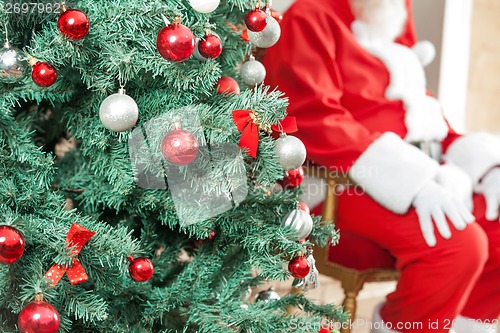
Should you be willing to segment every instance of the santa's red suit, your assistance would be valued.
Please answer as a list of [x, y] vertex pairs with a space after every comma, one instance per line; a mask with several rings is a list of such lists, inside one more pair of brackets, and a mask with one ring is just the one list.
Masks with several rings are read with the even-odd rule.
[[[299, 128], [297, 135], [306, 145], [309, 161], [349, 175], [358, 184], [363, 186], [367, 194], [355, 195], [345, 192], [338, 197], [337, 225], [340, 231], [355, 234], [386, 249], [394, 256], [401, 275], [396, 291], [388, 296], [378, 315], [388, 326], [375, 332], [448, 332], [457, 317], [456, 330], [460, 332], [496, 332], [493, 326], [475, 324], [471, 318], [481, 322], [496, 321], [500, 313], [500, 225], [498, 219], [500, 194], [500, 139], [487, 133], [478, 133], [461, 136], [452, 131], [443, 117], [439, 103], [426, 93], [422, 62], [428, 62], [425, 45], [416, 42], [409, 1], [399, 0], [324, 0], [297, 0], [283, 17], [281, 41], [266, 51], [264, 62], [267, 72], [266, 83], [284, 92], [290, 101], [289, 114], [296, 117]], [[440, 163], [414, 146], [431, 144], [438, 143], [443, 153]], [[395, 39], [382, 23], [395, 20], [402, 17], [403, 33]], [[369, 7], [377, 2], [395, 6], [372, 17]], [[474, 218], [465, 207], [472, 208], [472, 197]]]

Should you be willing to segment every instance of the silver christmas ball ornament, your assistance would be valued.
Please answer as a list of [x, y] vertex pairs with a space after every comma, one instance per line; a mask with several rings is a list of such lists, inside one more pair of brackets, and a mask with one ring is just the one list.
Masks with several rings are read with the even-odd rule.
[[200, 40], [200, 38], [196, 38], [196, 43], [195, 48], [193, 54], [194, 57], [200, 61], [206, 61], [209, 60], [201, 55], [198, 48], [198, 44]]
[[119, 92], [108, 96], [101, 104], [99, 112], [99, 116], [103, 126], [112, 131], [117, 132], [123, 132], [132, 128], [137, 122], [139, 113], [138, 112], [138, 107], [133, 98], [125, 94], [125, 89], [120, 88]]
[[4, 46], [0, 51], [0, 81], [6, 83], [13, 83], [17, 82], [21, 80], [28, 69], [28, 63], [25, 54], [20, 49], [11, 46], [6, 42]]
[[271, 287], [267, 290], [264, 290], [258, 293], [258, 294], [255, 300], [256, 302], [261, 301], [268, 302], [281, 299], [280, 295], [275, 291], [273, 287]]
[[248, 30], [248, 37], [251, 43], [256, 46], [260, 48], [268, 48], [276, 44], [279, 39], [281, 35], [281, 29], [279, 24], [275, 18], [268, 14], [268, 22], [264, 30], [259, 32], [255, 32]]
[[217, 9], [220, 3], [220, 0], [189, 0], [189, 2], [192, 8], [196, 11], [202, 13], [210, 13]]
[[299, 209], [297, 209], [292, 211], [285, 216], [282, 221], [282, 225], [287, 228], [291, 228], [296, 231], [298, 237], [294, 240], [301, 240], [309, 236], [313, 228], [313, 221], [310, 215], [306, 212]]
[[247, 302], [250, 298], [252, 293], [252, 290], [250, 286], [248, 286], [244, 291], [242, 295], [242, 298], [243, 302]]
[[285, 171], [289, 171], [294, 170], [300, 167], [305, 161], [307, 152], [305, 146], [301, 140], [294, 136], [290, 136], [283, 133], [275, 143], [275, 153], [279, 160], [280, 165], [282, 166]]
[[253, 87], [260, 84], [264, 81], [266, 74], [266, 70], [262, 63], [254, 59], [250, 59], [250, 60], [246, 62], [241, 66], [240, 71], [240, 76], [243, 82], [248, 86]]

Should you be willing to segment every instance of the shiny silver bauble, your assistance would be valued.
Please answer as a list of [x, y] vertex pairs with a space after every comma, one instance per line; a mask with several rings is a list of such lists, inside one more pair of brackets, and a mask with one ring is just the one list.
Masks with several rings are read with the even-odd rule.
[[0, 81], [6, 83], [14, 83], [19, 81], [23, 78], [26, 73], [28, 69], [28, 63], [25, 54], [19, 49], [15, 47], [9, 46], [7, 43], [0, 51]]
[[313, 228], [313, 221], [310, 215], [306, 212], [300, 209], [296, 209], [287, 214], [282, 220], [282, 224], [284, 227], [293, 229], [296, 233], [298, 237], [294, 240], [301, 240], [309, 236]]
[[279, 160], [280, 165], [282, 166], [285, 171], [289, 171], [294, 170], [300, 167], [304, 162], [306, 158], [307, 152], [305, 146], [301, 140], [296, 137], [287, 135], [281, 135], [281, 137], [276, 141], [275, 146], [275, 152]]
[[264, 81], [266, 74], [266, 70], [263, 64], [256, 60], [249, 60], [242, 65], [240, 71], [240, 76], [243, 82], [248, 86], [253, 87], [260, 84]]
[[280, 296], [276, 291], [275, 292], [273, 287], [271, 287], [267, 290], [266, 290], [259, 292], [255, 300], [256, 302], [260, 301], [269, 302], [273, 300], [278, 300], [282, 298]]
[[123, 132], [131, 129], [137, 122], [139, 113], [138, 112], [138, 107], [134, 99], [127, 95], [125, 93], [124, 89], [120, 89], [118, 93], [108, 96], [102, 103], [100, 107], [99, 114], [100, 119], [103, 125], [108, 129], [115, 132]]
[[193, 54], [193, 55], [197, 60], [202, 61], [207, 61], [208, 59], [202, 56], [199, 51], [198, 46], [198, 44], [200, 40], [200, 38], [196, 38], [196, 43], [195, 48]]
[[268, 16], [268, 21], [265, 29], [259, 32], [255, 32], [248, 30], [248, 36], [251, 43], [256, 46], [260, 48], [268, 48], [276, 44], [279, 39], [281, 35], [281, 29], [279, 24], [276, 19], [269, 15]]
[[192, 8], [196, 11], [202, 13], [210, 13], [217, 9], [220, 3], [220, 0], [189, 0], [189, 2]]

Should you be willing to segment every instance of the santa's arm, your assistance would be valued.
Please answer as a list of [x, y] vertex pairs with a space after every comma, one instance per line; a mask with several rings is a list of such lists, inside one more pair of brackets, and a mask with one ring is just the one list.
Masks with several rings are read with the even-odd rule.
[[268, 51], [264, 60], [268, 73], [267, 83], [284, 91], [290, 100], [289, 114], [296, 116], [299, 129], [297, 135], [306, 145], [308, 152], [308, 159], [318, 164], [350, 175], [354, 181], [363, 186], [368, 194], [387, 209], [402, 214], [408, 210], [420, 190], [438, 174], [439, 165], [419, 150], [402, 140], [398, 135], [391, 133], [373, 133], [353, 118], [349, 111], [342, 106], [343, 84], [336, 56], [335, 40], [341, 38], [334, 24], [329, 24], [328, 19], [318, 13], [307, 8], [295, 5], [282, 22], [282, 36], [278, 45]]
[[500, 165], [500, 137], [489, 133], [480, 132], [478, 133], [467, 134], [462, 136], [452, 135], [448, 142], [445, 141], [445, 147], [444, 159], [447, 163], [451, 163], [457, 165], [467, 173], [471, 179], [473, 184], [477, 185], [482, 178], [493, 168]]

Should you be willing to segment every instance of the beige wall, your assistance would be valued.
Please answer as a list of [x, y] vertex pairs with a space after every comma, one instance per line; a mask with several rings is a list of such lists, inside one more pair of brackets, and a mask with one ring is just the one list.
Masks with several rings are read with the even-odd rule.
[[418, 0], [413, 2], [413, 7], [417, 36], [419, 40], [429, 40], [436, 46], [436, 58], [430, 65], [426, 67], [427, 87], [434, 94], [439, 95], [439, 79], [441, 63], [443, 20], [445, 8], [445, 0]]
[[500, 19], [500, 0], [475, 0], [473, 14], [473, 26], [472, 30], [470, 68], [469, 93], [467, 107], [467, 129], [472, 131], [479, 130], [487, 130], [496, 132], [500, 132]]

